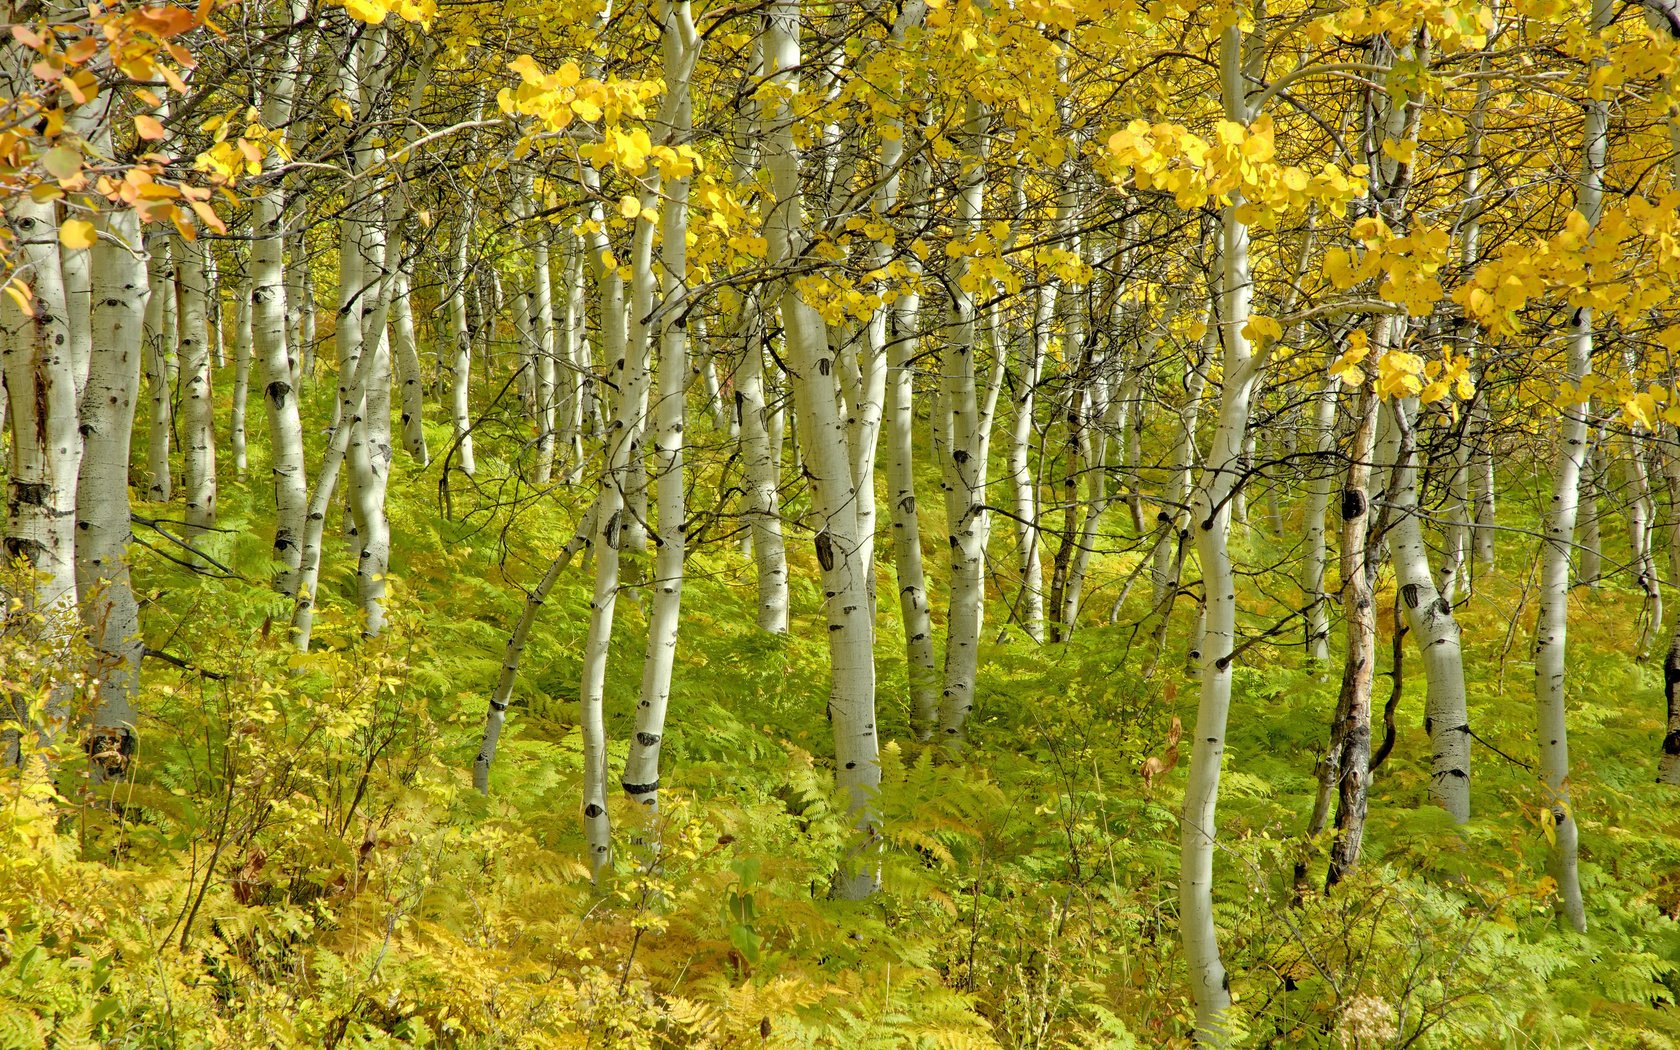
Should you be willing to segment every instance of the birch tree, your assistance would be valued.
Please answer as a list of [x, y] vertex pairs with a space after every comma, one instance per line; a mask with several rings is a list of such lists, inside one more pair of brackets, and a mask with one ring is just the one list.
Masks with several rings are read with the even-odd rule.
[[[869, 578], [871, 566], [862, 560], [851, 452], [845, 422], [838, 409], [839, 379], [823, 322], [794, 279], [784, 279], [780, 295], [786, 354], [799, 420], [799, 442], [812, 487], [816, 554], [822, 570], [831, 670], [828, 710], [834, 736], [837, 786], [846, 796], [855, 821], [866, 836], [873, 836], [872, 799], [880, 779], [875, 713], [875, 676]], [[806, 247], [800, 161], [793, 125], [800, 88], [801, 48], [797, 0], [776, 0], [766, 9], [762, 44], [765, 79], [778, 90], [764, 108], [763, 160], [770, 177], [765, 229], [771, 266], [783, 271], [801, 257]], [[878, 877], [865, 852], [845, 857], [833, 891], [842, 899], [858, 899], [874, 892]]]
[[[19, 599], [24, 614], [31, 616], [44, 652], [64, 651], [76, 626], [75, 501], [82, 453], [75, 374], [60, 261], [59, 228], [53, 202], [38, 203], [27, 196], [10, 204], [7, 220], [17, 255], [18, 273], [27, 275], [29, 297], [23, 301], [8, 294], [0, 305], [0, 325], [4, 328], [3, 373], [9, 408], [9, 445], [7, 505], [4, 551], [8, 561], [20, 561], [36, 576], [33, 587]], [[7, 728], [0, 740], [6, 765], [16, 766], [20, 759], [21, 733], [33, 729], [44, 743], [58, 738], [68, 720], [71, 683], [63, 680], [51, 690], [41, 721], [32, 725], [27, 711], [15, 711], [11, 720], [20, 728]]]
[[[1549, 507], [1546, 512], [1538, 613], [1534, 642], [1540, 771], [1545, 791], [1550, 848], [1548, 871], [1557, 884], [1559, 913], [1577, 932], [1585, 932], [1586, 920], [1577, 867], [1578, 826], [1570, 804], [1565, 682], [1565, 654], [1570, 576], [1570, 552], [1578, 508], [1579, 485], [1588, 434], [1588, 404], [1564, 407]], [[1589, 236], [1602, 211], [1604, 174], [1609, 134], [1609, 105], [1593, 73], [1605, 62], [1596, 56], [1588, 65], [1588, 94], [1575, 206]], [[1566, 376], [1577, 388], [1591, 371], [1594, 346], [1594, 313], [1588, 304], [1576, 307], [1568, 330]], [[1590, 33], [1600, 37], [1614, 16], [1609, 0], [1593, 0]]]
[[[301, 421], [287, 331], [286, 244], [284, 184], [277, 175], [264, 177], [252, 199], [251, 291], [252, 357], [257, 361], [268, 425], [275, 505], [274, 552], [279, 563], [275, 585], [281, 593], [292, 597], [297, 592], [308, 496]], [[266, 127], [281, 128], [289, 120], [300, 73], [302, 34], [292, 33], [280, 47], [263, 96], [261, 115]], [[302, 22], [309, 8], [305, 0], [289, 0], [286, 10], [292, 26]], [[274, 141], [264, 159], [266, 165], [284, 157], [284, 139]]]
[[[658, 519], [655, 537], [654, 597], [635, 727], [621, 783], [626, 793], [651, 809], [658, 809], [659, 747], [664, 733], [678, 638], [685, 557], [687, 552], [684, 457], [685, 393], [689, 376], [687, 258], [689, 160], [681, 156], [662, 180], [664, 197], [661, 207], [662, 269], [661, 300], [653, 326], [659, 337], [659, 385], [654, 453]], [[663, 0], [660, 6], [663, 72], [668, 97], [662, 111], [666, 145], [678, 150], [688, 149], [693, 130], [691, 82], [701, 43], [686, 0]]]

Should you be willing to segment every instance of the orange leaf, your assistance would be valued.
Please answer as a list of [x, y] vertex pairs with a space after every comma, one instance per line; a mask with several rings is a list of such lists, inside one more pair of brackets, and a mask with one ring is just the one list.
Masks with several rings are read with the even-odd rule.
[[129, 17], [142, 28], [163, 40], [191, 29], [196, 23], [195, 13], [183, 7], [169, 6], [156, 6], [154, 7], [143, 7], [133, 12]]
[[226, 225], [208, 204], [196, 200], [191, 202], [192, 210], [202, 223], [219, 234], [225, 235], [227, 231]]
[[82, 64], [92, 57], [98, 49], [98, 43], [95, 38], [88, 36], [77, 40], [65, 49], [65, 56], [68, 61], [74, 64]]
[[33, 318], [35, 314], [32, 304], [32, 291], [26, 283], [15, 277], [4, 285], [4, 292], [14, 300], [25, 317]]
[[166, 137], [166, 132], [161, 122], [151, 115], [142, 114], [132, 117], [137, 132], [140, 138], [147, 140], [160, 140]]

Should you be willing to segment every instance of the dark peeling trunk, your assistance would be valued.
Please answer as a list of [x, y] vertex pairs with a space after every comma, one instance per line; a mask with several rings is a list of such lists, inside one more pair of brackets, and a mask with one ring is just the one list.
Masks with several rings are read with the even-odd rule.
[[[1341, 534], [1340, 538], [1341, 602], [1344, 612], [1347, 647], [1341, 687], [1328, 746], [1318, 768], [1319, 790], [1308, 831], [1309, 838], [1321, 834], [1329, 820], [1331, 800], [1335, 799], [1334, 834], [1325, 884], [1333, 888], [1358, 862], [1365, 822], [1369, 779], [1371, 724], [1371, 701], [1376, 633], [1375, 610], [1367, 556], [1370, 508], [1366, 493], [1375, 441], [1378, 401], [1368, 389], [1361, 395], [1358, 424], [1349, 453], [1347, 471], [1340, 502]], [[1304, 870], [1297, 870], [1297, 882], [1304, 881]]]

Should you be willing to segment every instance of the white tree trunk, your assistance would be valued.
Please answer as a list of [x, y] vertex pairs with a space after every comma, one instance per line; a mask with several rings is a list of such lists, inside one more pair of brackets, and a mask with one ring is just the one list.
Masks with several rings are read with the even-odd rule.
[[[1560, 914], [1578, 931], [1585, 930], [1585, 917], [1576, 864], [1578, 827], [1569, 800], [1568, 773], [1569, 769], [1565, 690], [1567, 617], [1570, 577], [1570, 552], [1577, 509], [1577, 490], [1587, 437], [1586, 404], [1567, 407], [1560, 431], [1560, 444], [1549, 509], [1546, 514], [1538, 615], [1534, 644], [1540, 770], [1553, 831], [1547, 870], [1558, 885]], [[1589, 308], [1578, 308], [1569, 333], [1569, 380], [1577, 385], [1590, 373], [1594, 323]]]
[[180, 369], [184, 387], [183, 406], [181, 414], [186, 535], [189, 539], [215, 525], [217, 492], [212, 361], [209, 324], [208, 251], [203, 240], [178, 239], [174, 242], [181, 293], [179, 336]]
[[[385, 500], [393, 452], [391, 428], [392, 362], [387, 321], [394, 274], [402, 254], [401, 228], [387, 229], [388, 209], [370, 200], [347, 208], [341, 223], [341, 305], [337, 335], [341, 376], [355, 372], [362, 358], [370, 359], [370, 370], [360, 390], [341, 391], [339, 405], [343, 418], [361, 417], [352, 425], [345, 460], [348, 470], [347, 502], [354, 527], [352, 536], [358, 555], [356, 574], [364, 637], [377, 637], [383, 632], [391, 540]], [[374, 26], [358, 40], [354, 74], [341, 77], [341, 88], [360, 121], [376, 117], [390, 69], [384, 28]], [[380, 171], [386, 156], [377, 139], [361, 137], [360, 132], [349, 148], [352, 172]]]
[[1470, 815], [1470, 733], [1460, 633], [1451, 606], [1437, 590], [1419, 516], [1416, 455], [1411, 414], [1416, 407], [1404, 400], [1389, 403], [1384, 410], [1383, 449], [1378, 461], [1393, 464], [1389, 484], [1389, 519], [1387, 540], [1407, 621], [1423, 662], [1427, 685], [1425, 726], [1431, 740], [1432, 760], [1430, 791], [1432, 801], [1446, 809], [1458, 824], [1467, 822]]
[[1653, 526], [1656, 513], [1647, 452], [1652, 436], [1642, 428], [1636, 428], [1626, 438], [1626, 464], [1633, 491], [1627, 513], [1632, 565], [1636, 584], [1646, 598], [1636, 648], [1636, 659], [1643, 661], [1650, 656], [1663, 622], [1663, 597], [1654, 548]]
[[[1019, 341], [1020, 357], [1010, 447], [1005, 469], [1012, 488], [1022, 581], [1020, 620], [1033, 641], [1044, 641], [1044, 589], [1037, 481], [1028, 458], [1036, 437], [1035, 414], [1036, 392], [1049, 342], [1059, 283], [1046, 280], [1037, 291], [1031, 330]], [[1024, 212], [1024, 201], [1017, 201], [1017, 207]]]
[[1152, 610], [1156, 620], [1157, 648], [1165, 636], [1168, 618], [1181, 586], [1182, 566], [1186, 546], [1191, 543], [1191, 499], [1195, 483], [1196, 436], [1209, 366], [1219, 351], [1219, 328], [1212, 301], [1217, 297], [1217, 286], [1204, 317], [1204, 331], [1197, 353], [1190, 356], [1186, 363], [1184, 380], [1185, 403], [1178, 413], [1179, 426], [1170, 456], [1166, 502], [1158, 517], [1164, 529], [1151, 554]]
[[146, 234], [146, 251], [148, 259], [149, 296], [145, 326], [147, 345], [145, 376], [151, 407], [148, 435], [145, 498], [150, 501], [168, 502], [172, 494], [170, 455], [173, 420], [173, 399], [169, 374], [169, 359], [175, 354], [173, 326], [168, 321], [175, 294], [174, 264], [171, 259], [171, 236], [164, 230], [152, 230]]
[[341, 389], [351, 392], [352, 400], [339, 424], [333, 427], [318, 472], [315, 488], [310, 498], [301, 539], [301, 558], [291, 626], [292, 643], [301, 651], [308, 651], [311, 640], [321, 557], [321, 547], [326, 520], [352, 433], [360, 421], [365, 398], [357, 395], [366, 390], [374, 370], [376, 355], [359, 353], [354, 372], [341, 381]]
[[750, 530], [751, 549], [756, 568], [758, 625], [771, 633], [786, 633], [789, 613], [788, 574], [779, 497], [779, 458], [772, 444], [764, 381], [763, 318], [757, 296], [743, 297], [741, 314], [742, 352], [735, 376], [747, 493], [743, 510]]
[[[476, 471], [470, 412], [472, 334], [468, 306], [468, 283], [473, 279], [469, 265], [472, 229], [476, 220], [477, 180], [468, 180], [450, 246], [448, 313], [451, 344], [450, 369], [451, 373], [450, 408], [455, 445], [458, 451], [459, 469], [470, 478]], [[482, 118], [484, 106], [483, 95], [474, 94], [471, 119], [475, 123]]]
[[128, 480], [129, 454], [145, 344], [143, 327], [148, 291], [139, 216], [131, 210], [114, 210], [104, 220], [104, 235], [92, 250], [91, 305], [92, 356], [80, 412], [83, 451], [76, 496], [76, 577], [83, 621], [96, 652], [97, 704], [92, 724], [96, 775], [125, 775], [135, 732], [134, 698], [138, 690], [142, 649], [138, 606], [129, 575], [130, 514]]
[[1325, 586], [1327, 550], [1325, 517], [1335, 485], [1335, 473], [1328, 468], [1336, 449], [1336, 419], [1341, 383], [1338, 377], [1330, 377], [1316, 399], [1313, 424], [1314, 450], [1318, 457], [1309, 487], [1305, 512], [1306, 554], [1301, 586], [1307, 603], [1306, 622], [1307, 655], [1310, 663], [1321, 666], [1329, 660], [1329, 598]]
[[[977, 362], [980, 346], [977, 320], [977, 288], [968, 283], [970, 266], [964, 261], [951, 288], [951, 335], [942, 353], [944, 416], [950, 437], [945, 464], [951, 578], [944, 682], [940, 708], [940, 736], [947, 749], [961, 749], [968, 716], [972, 710], [984, 613], [984, 566], [990, 523], [985, 494], [991, 418], [982, 408], [978, 393]], [[979, 231], [985, 182], [987, 112], [980, 102], [970, 99], [962, 130], [964, 157], [958, 190], [955, 229], [959, 236], [971, 236]]]
[[[649, 323], [653, 310], [658, 278], [653, 265], [655, 224], [638, 218], [633, 223], [629, 263], [631, 274], [625, 365], [628, 374], [642, 377], [636, 388], [638, 400], [633, 413], [625, 422], [630, 428], [630, 455], [625, 464], [622, 484], [625, 501], [625, 518], [620, 544], [621, 553], [627, 551], [639, 556], [646, 553], [648, 542], [647, 466], [644, 452], [651, 384], [653, 330]], [[659, 182], [657, 172], [644, 177], [640, 203], [643, 213], [653, 208], [658, 202]], [[640, 570], [640, 562], [633, 562], [635, 572]]]
[[[580, 679], [580, 722], [583, 745], [583, 813], [589, 865], [597, 881], [612, 862], [611, 824], [607, 810], [608, 760], [604, 710], [606, 672], [621, 575], [621, 555], [632, 511], [626, 498], [633, 462], [639, 458], [640, 433], [649, 379], [645, 353], [628, 351], [630, 340], [624, 323], [623, 282], [614, 266], [607, 265], [610, 254], [604, 222], [598, 224], [591, 246], [601, 290], [601, 315], [616, 378], [619, 393], [615, 416], [607, 432], [606, 471], [602, 481], [595, 540], [596, 574]], [[649, 271], [643, 280], [651, 280], [651, 260], [643, 260]], [[635, 234], [651, 243], [651, 232]], [[652, 201], [650, 192], [642, 203]], [[637, 219], [637, 227], [648, 225]]]
[[[653, 811], [658, 809], [659, 757], [671, 687], [673, 665], [678, 638], [685, 555], [684, 395], [689, 375], [687, 355], [687, 251], [689, 178], [667, 180], [661, 210], [662, 265], [661, 302], [653, 324], [660, 344], [657, 432], [653, 449], [658, 514], [653, 599], [635, 727], [621, 782], [626, 793]], [[690, 16], [688, 0], [664, 0], [662, 6], [663, 77], [668, 94], [660, 119], [667, 146], [688, 145], [693, 133], [690, 82], [699, 49], [699, 39]]]
[[[1252, 352], [1246, 335], [1252, 292], [1249, 263], [1249, 230], [1237, 217], [1240, 200], [1235, 200], [1223, 210], [1220, 235], [1220, 292], [1217, 316], [1223, 348], [1223, 377], [1218, 424], [1192, 504], [1191, 527], [1195, 530], [1206, 599], [1206, 626], [1201, 647], [1202, 676], [1181, 828], [1180, 922], [1196, 1013], [1196, 1037], [1202, 1043], [1221, 1044], [1227, 1039], [1227, 1012], [1231, 1003], [1229, 984], [1220, 956], [1213, 911], [1212, 886], [1218, 791], [1230, 697], [1236, 611], [1235, 581], [1228, 551], [1234, 490], [1240, 479], [1250, 406], [1262, 363]], [[1243, 29], [1233, 24], [1222, 31], [1220, 54], [1221, 92], [1226, 118], [1245, 125], [1250, 121], [1241, 72]]]
[[248, 254], [245, 261], [245, 271], [239, 283], [235, 314], [233, 340], [235, 375], [231, 396], [230, 419], [230, 449], [237, 477], [243, 478], [248, 468], [248, 407], [253, 344], [252, 307], [252, 283], [250, 277], [250, 262]]
[[938, 716], [940, 680], [934, 649], [933, 629], [924, 568], [914, 470], [913, 360], [918, 346], [920, 295], [913, 291], [895, 303], [895, 330], [889, 345], [889, 367], [885, 423], [887, 440], [886, 462], [895, 568], [905, 640], [912, 727], [918, 741], [931, 740]]
[[392, 357], [399, 384], [403, 443], [411, 459], [420, 467], [428, 466], [430, 456], [424, 431], [424, 387], [412, 312], [410, 275], [406, 267], [399, 262], [392, 276], [393, 284], [389, 308]]
[[[789, 611], [788, 571], [780, 508], [780, 436], [774, 432], [764, 373], [764, 351], [766, 301], [760, 290], [741, 291], [736, 330], [741, 350], [734, 376], [746, 491], [742, 507], [756, 572], [758, 625], [771, 633], [787, 632]], [[748, 99], [736, 130], [739, 146], [733, 159], [732, 176], [737, 185], [751, 180], [756, 130], [751, 125], [759, 119], [756, 100]], [[762, 73], [762, 39], [755, 41], [750, 66], [756, 76]]]
[[[828, 709], [835, 741], [836, 783], [865, 839], [874, 839], [874, 798], [880, 779], [875, 711], [875, 676], [869, 578], [873, 566], [862, 560], [851, 450], [845, 421], [838, 411], [839, 378], [822, 320], [790, 280], [784, 280], [781, 295], [786, 351], [798, 413], [798, 435], [812, 488], [812, 515], [817, 528], [815, 543], [823, 578], [832, 677]], [[800, 69], [799, 6], [796, 0], [774, 0], [766, 11], [762, 46], [766, 78], [782, 89], [765, 108], [764, 160], [770, 175], [766, 226], [771, 266], [782, 269], [803, 255], [805, 242], [799, 156], [792, 132]], [[879, 876], [867, 850], [844, 857], [833, 891], [843, 899], [860, 899], [875, 891]]]
[[1578, 553], [1574, 577], [1574, 582], [1593, 590], [1599, 586], [1603, 572], [1600, 493], [1604, 478], [1605, 463], [1602, 445], [1608, 436], [1601, 427], [1595, 434], [1589, 426], [1588, 446], [1583, 457], [1580, 485], [1576, 549]]
[[515, 686], [521, 658], [532, 626], [554, 584], [575, 555], [586, 547], [596, 532], [598, 506], [592, 506], [585, 514], [574, 536], [552, 561], [534, 589], [528, 593], [521, 615], [505, 647], [499, 679], [489, 701], [486, 725], [473, 768], [474, 787], [481, 793], [488, 794], [490, 774]]
[[535, 485], [547, 485], [552, 478], [555, 454], [557, 367], [558, 343], [554, 313], [547, 219], [539, 217], [533, 179], [527, 176], [522, 192], [526, 216], [535, 222], [528, 234], [531, 244], [531, 266], [525, 298], [527, 306], [526, 319], [530, 334], [533, 369], [531, 379], [533, 422], [536, 430], [531, 478]]
[[[1, 372], [10, 402], [10, 455], [7, 474], [7, 512], [3, 551], [6, 561], [20, 560], [39, 576], [33, 589], [22, 597], [23, 613], [30, 615], [43, 653], [65, 651], [77, 627], [76, 604], [75, 506], [82, 447], [69, 323], [62, 279], [55, 202], [38, 203], [25, 194], [7, 204], [16, 267], [29, 274], [33, 317], [26, 316], [9, 295], [0, 297], [0, 325], [5, 329]], [[51, 690], [42, 722], [34, 726], [43, 743], [59, 737], [68, 718], [72, 687], [67, 678]], [[18, 730], [4, 732], [4, 762], [14, 765], [20, 760]], [[28, 725], [23, 711], [14, 716], [18, 726]]]
[[[1586, 922], [1577, 866], [1578, 826], [1570, 801], [1566, 703], [1566, 650], [1571, 551], [1579, 500], [1578, 486], [1587, 450], [1589, 404], [1567, 405], [1559, 431], [1560, 446], [1553, 476], [1552, 497], [1545, 518], [1538, 614], [1534, 643], [1539, 764], [1551, 826], [1548, 871], [1558, 887], [1558, 914], [1576, 930], [1584, 933]], [[1602, 210], [1602, 185], [1608, 142], [1609, 106], [1601, 96], [1587, 102], [1576, 210], [1595, 228]], [[1567, 380], [1578, 387], [1591, 372], [1594, 343], [1594, 315], [1589, 307], [1576, 308], [1567, 338]], [[1613, 14], [1612, 0], [1593, 0], [1591, 31], [1597, 37], [1610, 22]], [[1589, 75], [1605, 62], [1602, 57], [1589, 64]]]
[[587, 358], [584, 251], [581, 241], [574, 235], [567, 235], [565, 256], [566, 294], [563, 319], [558, 333], [559, 343], [558, 353], [559, 413], [557, 441], [561, 462], [560, 481], [573, 486], [581, 481], [584, 457], [583, 440], [587, 407], [593, 397], [590, 364]]
[[[252, 355], [257, 362], [269, 432], [276, 513], [273, 549], [279, 564], [275, 583], [281, 594], [296, 595], [308, 498], [302, 431], [296, 392], [296, 379], [287, 340], [287, 305], [283, 185], [276, 179], [263, 184], [252, 201], [251, 293]], [[297, 80], [299, 52], [289, 43], [281, 52], [264, 97], [262, 113], [265, 126], [278, 129], [289, 119]], [[289, 0], [288, 9], [293, 24], [302, 20], [307, 9], [306, 0]], [[265, 159], [265, 167], [280, 160], [282, 153], [276, 148]], [[308, 265], [297, 252], [293, 260], [294, 269]]]

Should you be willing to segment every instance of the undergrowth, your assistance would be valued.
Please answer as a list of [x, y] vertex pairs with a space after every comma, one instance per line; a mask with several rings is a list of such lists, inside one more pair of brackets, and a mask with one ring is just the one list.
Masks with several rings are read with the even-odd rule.
[[[510, 528], [507, 488], [454, 494], [455, 521], [440, 513], [435, 474], [397, 465], [392, 483], [394, 630], [375, 643], [358, 640], [349, 603], [351, 558], [331, 554], [315, 652], [292, 653], [271, 591], [260, 470], [222, 490], [223, 528], [204, 547], [232, 572], [203, 576], [143, 551], [137, 565], [150, 645], [189, 665], [147, 664], [139, 751], [127, 782], [91, 788], [73, 741], [4, 783], [0, 847], [0, 1047], [1106, 1047], [1184, 1045], [1190, 1013], [1175, 923], [1181, 765], [1145, 779], [1144, 759], [1165, 756], [1172, 718], [1193, 724], [1194, 686], [1182, 680], [1182, 638], [1157, 660], [1145, 630], [1091, 623], [1062, 645], [1037, 646], [1007, 624], [990, 631], [970, 748], [961, 763], [936, 762], [912, 743], [894, 605], [881, 602], [882, 894], [858, 904], [827, 899], [836, 859], [854, 844], [832, 789], [821, 710], [826, 660], [814, 587], [796, 583], [794, 632], [775, 639], [753, 629], [751, 561], [722, 543], [692, 557], [658, 818], [615, 802], [619, 850], [611, 878], [595, 887], [581, 859], [579, 740], [573, 708], [590, 592], [586, 569], [564, 575], [533, 634], [489, 798], [473, 793], [468, 772], [505, 636], [528, 586], [576, 523], [563, 498], [531, 500]], [[1639, 597], [1620, 584], [1577, 595], [1570, 635], [1574, 783], [1591, 932], [1578, 938], [1553, 922], [1533, 753], [1523, 576], [1533, 544], [1517, 537], [1462, 610], [1475, 726], [1475, 820], [1459, 829], [1428, 804], [1420, 672], [1405, 675], [1394, 754], [1375, 780], [1363, 868], [1332, 897], [1295, 886], [1294, 868], [1317, 850], [1300, 839], [1335, 686], [1280, 638], [1249, 647], [1238, 675], [1223, 793], [1217, 915], [1245, 1045], [1289, 1047], [1669, 1047], [1680, 1043], [1680, 794], [1653, 784], [1660, 672], [1626, 655]], [[629, 731], [645, 622], [635, 590], [622, 601], [608, 681], [615, 764]], [[17, 629], [4, 638], [6, 687], [23, 696], [65, 675]], [[1257, 632], [1288, 613], [1285, 597], [1245, 595], [1246, 627]], [[817, 577], [807, 541], [792, 531], [796, 581]], [[1257, 525], [1245, 537], [1260, 555], [1277, 541]]]

